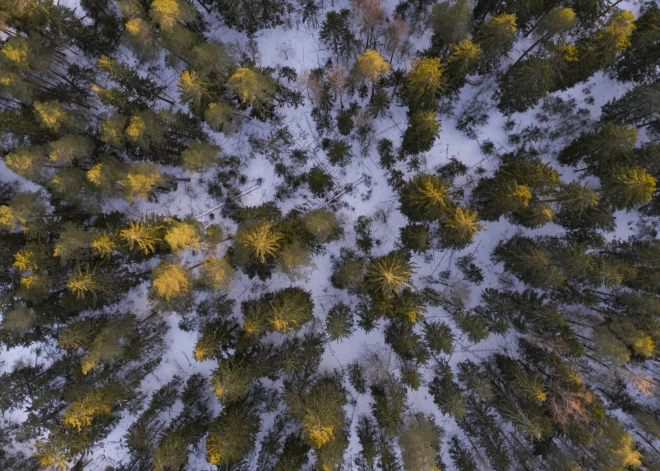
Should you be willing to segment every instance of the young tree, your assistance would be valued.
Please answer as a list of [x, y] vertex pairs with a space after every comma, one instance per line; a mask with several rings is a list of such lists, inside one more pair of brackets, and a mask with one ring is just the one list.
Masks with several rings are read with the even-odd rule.
[[138, 198], [146, 199], [155, 187], [164, 183], [164, 178], [161, 174], [156, 165], [146, 162], [139, 162], [132, 165], [123, 178], [118, 182], [122, 189], [126, 200], [130, 202]]
[[178, 221], [173, 223], [167, 230], [164, 237], [165, 242], [168, 244], [171, 251], [176, 254], [187, 250], [198, 251], [200, 248], [200, 237], [199, 228], [198, 228], [195, 220], [191, 220], [187, 221]]
[[204, 173], [213, 168], [222, 162], [222, 149], [218, 146], [212, 144], [208, 142], [195, 142], [188, 148], [181, 153], [182, 167], [183, 170], [193, 173], [195, 172]]
[[280, 247], [280, 242], [284, 235], [273, 228], [274, 224], [269, 221], [239, 227], [236, 237], [236, 243], [249, 251], [262, 263], [266, 262], [267, 257], [275, 257]]
[[644, 169], [638, 166], [623, 166], [613, 168], [610, 174], [602, 180], [603, 186], [602, 190], [604, 195], [609, 199], [614, 207], [618, 209], [632, 209], [646, 203], [650, 202], [656, 189], [656, 179]]
[[331, 341], [342, 340], [351, 336], [354, 330], [353, 323], [353, 314], [349, 306], [343, 303], [337, 303], [331, 307], [326, 316], [326, 331]]
[[405, 184], [400, 191], [401, 212], [412, 221], [427, 221], [431, 222], [440, 220], [445, 214], [450, 203], [448, 195], [448, 189], [444, 182], [437, 176], [429, 174], [418, 174], [411, 180]]
[[406, 82], [402, 94], [412, 112], [419, 110], [435, 110], [436, 106], [436, 99], [446, 86], [447, 79], [444, 75], [444, 70], [439, 58], [423, 58], [415, 59], [411, 64], [412, 67], [406, 78]]
[[190, 288], [189, 272], [180, 263], [171, 263], [163, 260], [152, 272], [152, 284], [154, 292], [166, 301], [170, 301], [174, 298], [179, 297], [187, 293]]
[[268, 99], [272, 94], [271, 84], [265, 76], [258, 72], [250, 68], [238, 68], [229, 79], [227, 83], [230, 88], [238, 95], [241, 102], [245, 104], [252, 104], [258, 100], [263, 101]]
[[368, 80], [374, 84], [381, 75], [387, 73], [391, 67], [379, 53], [375, 50], [367, 49], [364, 53], [356, 58], [355, 69], [358, 76], [364, 80]]
[[365, 278], [365, 282], [374, 293], [379, 293], [385, 296], [389, 296], [399, 292], [406, 287], [411, 286], [411, 276], [413, 272], [413, 268], [406, 256], [399, 252], [390, 252], [389, 254], [372, 260], [367, 267]]
[[213, 465], [221, 465], [238, 461], [242, 458], [253, 448], [260, 425], [260, 419], [253, 405], [239, 402], [224, 408], [218, 417], [211, 423], [206, 441], [207, 460]]
[[434, 4], [427, 23], [432, 27], [435, 34], [445, 46], [462, 41], [467, 37], [471, 27], [472, 17], [471, 6], [469, 0], [458, 0], [454, 1], [444, 1]]
[[436, 455], [440, 448], [440, 442], [443, 432], [441, 428], [436, 425], [432, 415], [425, 415], [419, 411], [408, 415], [405, 421], [403, 429], [399, 436], [399, 442], [402, 452], [403, 467], [405, 471], [436, 471], [439, 469], [436, 463]]
[[440, 132], [441, 123], [437, 121], [435, 112], [431, 111], [416, 111], [411, 116], [407, 127], [402, 137], [401, 150], [406, 154], [417, 154], [428, 151], [432, 148], [434, 143]]
[[493, 17], [479, 29], [476, 38], [479, 45], [483, 53], [483, 58], [481, 62], [481, 68], [484, 72], [488, 72], [496, 68], [504, 55], [508, 54], [512, 47], [514, 38], [517, 31], [517, 19], [515, 14], [503, 13]]

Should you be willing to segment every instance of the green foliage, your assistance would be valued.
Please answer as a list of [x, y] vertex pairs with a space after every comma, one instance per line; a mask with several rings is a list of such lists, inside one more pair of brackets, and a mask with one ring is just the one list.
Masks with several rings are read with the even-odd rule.
[[342, 303], [339, 303], [332, 306], [332, 307], [328, 312], [326, 318], [326, 332], [328, 333], [330, 340], [335, 341], [350, 338], [353, 332], [353, 315], [349, 306]]
[[260, 424], [260, 419], [253, 406], [237, 403], [223, 409], [219, 416], [211, 423], [206, 441], [207, 460], [213, 465], [221, 465], [239, 460], [247, 454], [253, 447]]

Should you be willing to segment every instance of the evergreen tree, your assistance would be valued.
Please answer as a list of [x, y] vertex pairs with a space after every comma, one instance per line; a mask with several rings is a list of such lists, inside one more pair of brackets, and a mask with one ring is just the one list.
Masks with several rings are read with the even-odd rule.
[[440, 132], [441, 123], [437, 121], [435, 113], [430, 111], [418, 111], [411, 115], [407, 128], [403, 135], [401, 147], [403, 153], [408, 154], [416, 154], [431, 150], [436, 139]]
[[438, 58], [423, 58], [414, 60], [411, 65], [411, 69], [407, 76], [404, 88], [402, 92], [403, 96], [411, 111], [426, 110], [435, 110], [436, 106], [436, 99], [446, 86], [447, 79], [444, 75], [444, 68]]

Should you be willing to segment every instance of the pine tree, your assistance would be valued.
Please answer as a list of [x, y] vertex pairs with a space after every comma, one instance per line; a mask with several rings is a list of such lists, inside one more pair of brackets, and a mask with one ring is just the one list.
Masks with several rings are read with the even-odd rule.
[[398, 433], [408, 407], [407, 400], [407, 392], [405, 386], [396, 378], [389, 375], [379, 383], [371, 385], [370, 390], [373, 400], [371, 408], [372, 413], [378, 424], [385, 434], [391, 437], [395, 437]]
[[418, 111], [411, 115], [408, 125], [402, 139], [402, 152], [409, 154], [416, 154], [431, 150], [436, 139], [440, 132], [441, 123], [437, 120], [434, 112]]
[[388, 296], [399, 292], [406, 287], [411, 285], [411, 276], [413, 272], [413, 268], [406, 256], [398, 252], [390, 252], [389, 254], [372, 260], [367, 267], [366, 273], [364, 278], [366, 283], [374, 293], [379, 293]]
[[181, 153], [182, 167], [183, 170], [193, 173], [195, 172], [204, 173], [213, 168], [222, 162], [222, 151], [220, 147], [206, 142], [195, 142], [188, 148]]
[[429, 386], [429, 392], [432, 394], [434, 402], [444, 414], [448, 414], [458, 420], [464, 418], [467, 412], [466, 407], [467, 399], [464, 392], [457, 383], [453, 381], [451, 372], [438, 372]]
[[162, 261], [152, 272], [152, 286], [155, 293], [166, 301], [170, 301], [174, 298], [179, 297], [187, 293], [190, 288], [190, 281], [188, 272], [181, 264]]
[[450, 438], [451, 445], [449, 453], [456, 468], [460, 471], [477, 471], [477, 464], [471, 451], [454, 435]]
[[332, 48], [335, 54], [340, 54], [347, 57], [354, 49], [357, 43], [357, 40], [351, 31], [349, 19], [351, 12], [347, 9], [343, 9], [339, 11], [327, 11], [326, 18], [323, 22], [319, 34], [320, 39], [327, 45]]
[[595, 130], [582, 134], [558, 154], [558, 162], [567, 165], [578, 165], [583, 162], [596, 174], [600, 173], [613, 165], [629, 160], [637, 142], [638, 134], [635, 128], [628, 126], [621, 126], [607, 122], [602, 122]]
[[561, 272], [554, 266], [549, 253], [542, 247], [537, 244], [534, 240], [521, 236], [515, 236], [505, 242], [498, 245], [493, 252], [493, 259], [498, 262], [502, 262], [506, 270], [510, 272], [523, 281], [534, 287], [546, 289], [559, 286], [565, 282], [565, 278]]
[[420, 59], [415, 59], [411, 64], [412, 67], [406, 78], [405, 88], [402, 92], [405, 99], [411, 111], [424, 110], [435, 110], [436, 106], [436, 99], [446, 86], [447, 79], [444, 75], [444, 70], [439, 58], [424, 58]]
[[437, 176], [429, 174], [418, 174], [404, 186], [400, 191], [401, 212], [410, 219], [414, 221], [438, 221], [444, 216], [450, 203], [447, 193], [448, 189], [444, 182]]
[[638, 166], [621, 166], [613, 169], [603, 182], [603, 193], [612, 203], [615, 208], [620, 209], [631, 209], [651, 201], [656, 189], [656, 179], [644, 169]]
[[428, 23], [441, 41], [442, 44], [447, 45], [463, 41], [467, 37], [471, 27], [472, 18], [470, 2], [467, 0], [458, 0], [454, 1], [444, 1], [434, 4], [428, 20]]
[[341, 225], [335, 214], [330, 211], [320, 209], [307, 212], [302, 219], [305, 226], [314, 236], [319, 242], [324, 243], [334, 239], [339, 234], [341, 229]]
[[164, 240], [168, 244], [171, 251], [176, 254], [187, 250], [198, 251], [200, 248], [200, 234], [195, 220], [190, 221], [181, 221], [175, 222], [169, 227], [165, 233]]
[[207, 460], [213, 465], [221, 465], [239, 460], [253, 448], [260, 425], [260, 419], [253, 406], [237, 403], [229, 407], [224, 408], [221, 413], [211, 424], [206, 441]]
[[283, 238], [283, 234], [274, 230], [274, 224], [269, 221], [268, 221], [240, 227], [238, 231], [235, 239], [238, 244], [251, 252], [261, 263], [265, 263], [267, 258], [275, 257], [281, 245], [280, 242]]
[[130, 250], [140, 250], [146, 255], [155, 252], [157, 246], [163, 240], [164, 236], [163, 231], [164, 227], [155, 220], [150, 220], [146, 219], [142, 221], [131, 221], [128, 227], [122, 229], [119, 233], [120, 238], [127, 244]]
[[410, 413], [406, 419], [403, 429], [398, 437], [402, 452], [403, 469], [407, 471], [436, 471], [440, 469], [436, 465], [436, 454], [439, 450], [440, 446], [440, 442], [443, 432], [441, 428], [436, 425], [432, 415], [427, 416], [420, 412]]
[[437, 354], [444, 353], [449, 354], [452, 349], [454, 338], [450, 327], [446, 323], [438, 322], [424, 322], [424, 337], [426, 344], [431, 351]]
[[350, 307], [343, 303], [337, 303], [331, 307], [326, 316], [326, 325], [325, 329], [331, 341], [335, 341], [342, 340], [351, 336], [354, 330], [353, 323], [353, 314], [351, 311]]
[[249, 68], [238, 68], [229, 79], [227, 83], [230, 88], [238, 95], [242, 103], [252, 104], [257, 100], [267, 100], [271, 95], [272, 91], [269, 83], [263, 75]]
[[400, 229], [400, 239], [402, 246], [408, 250], [414, 251], [420, 253], [426, 253], [431, 247], [431, 239], [428, 228], [424, 225], [410, 223]]
[[161, 174], [156, 165], [146, 162], [139, 162], [132, 165], [123, 178], [118, 182], [122, 189], [126, 200], [130, 202], [137, 198], [146, 199], [156, 186], [160, 185], [164, 182], [164, 178]]

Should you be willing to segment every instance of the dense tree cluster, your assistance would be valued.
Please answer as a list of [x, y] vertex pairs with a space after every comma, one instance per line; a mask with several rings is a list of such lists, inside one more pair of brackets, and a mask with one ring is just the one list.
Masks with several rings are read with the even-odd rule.
[[[289, 471], [588, 470], [660, 470], [660, 373], [655, 369], [660, 351], [660, 197], [660, 7], [654, 2], [631, 3], [606, 0], [402, 0], [397, 3], [371, 0], [81, 0], [75, 9], [50, 0], [6, 0], [0, 4], [0, 349], [0, 469], [16, 471], [105, 469], [118, 471], [199, 469]], [[287, 36], [315, 44], [314, 57], [298, 57]]]

